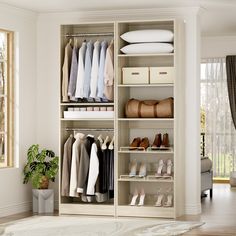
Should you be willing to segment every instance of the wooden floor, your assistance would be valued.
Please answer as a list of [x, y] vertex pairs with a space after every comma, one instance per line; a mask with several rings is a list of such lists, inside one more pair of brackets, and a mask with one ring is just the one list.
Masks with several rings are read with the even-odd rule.
[[[204, 225], [189, 232], [183, 235], [196, 236], [194, 235], [215, 236], [236, 236], [236, 189], [231, 189], [228, 184], [214, 184], [213, 197], [211, 201], [209, 197], [202, 199], [202, 214], [198, 216], [183, 216], [177, 220], [191, 220], [205, 222]], [[0, 218], [0, 223], [5, 223], [16, 220], [32, 216], [32, 212], [23, 213], [11, 216]], [[53, 214], [57, 216], [57, 213]]]
[[186, 216], [179, 218], [182, 220], [197, 220], [205, 223], [206, 224], [189, 232], [183, 235], [196, 236], [194, 235], [215, 236], [236, 236], [236, 188], [230, 188], [229, 184], [215, 184], [213, 190], [213, 197], [211, 201], [209, 197], [202, 199], [202, 215], [195, 217]]

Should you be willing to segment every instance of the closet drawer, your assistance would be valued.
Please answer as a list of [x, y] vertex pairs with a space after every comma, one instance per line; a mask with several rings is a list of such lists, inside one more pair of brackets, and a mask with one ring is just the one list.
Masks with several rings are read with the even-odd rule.
[[147, 67], [129, 67], [125, 68], [122, 68], [123, 74], [123, 84], [148, 84], [149, 82], [149, 68]]
[[114, 111], [82, 111], [64, 111], [64, 118], [69, 119], [81, 119], [86, 118], [91, 119], [89, 118], [104, 119], [113, 119], [114, 117]]
[[150, 67], [150, 84], [165, 83], [174, 83], [174, 67]]

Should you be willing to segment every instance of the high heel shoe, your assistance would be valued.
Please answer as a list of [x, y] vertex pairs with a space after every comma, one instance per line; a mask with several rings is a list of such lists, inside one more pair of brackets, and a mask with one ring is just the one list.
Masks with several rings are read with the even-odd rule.
[[163, 206], [166, 207], [172, 207], [173, 205], [173, 194], [168, 194], [167, 196], [167, 200], [164, 204]]
[[159, 161], [157, 172], [156, 175], [157, 177], [161, 177], [162, 175], [164, 165], [164, 161], [162, 159], [160, 160]]
[[141, 178], [146, 176], [147, 175], [146, 164], [145, 163], [141, 163], [139, 171], [139, 177], [141, 177]]
[[129, 177], [133, 177], [136, 176], [137, 168], [137, 162], [136, 161], [132, 161], [130, 165], [130, 170]]
[[169, 159], [167, 162], [167, 166], [166, 173], [165, 172], [164, 176], [171, 176], [172, 174], [172, 167], [173, 165], [172, 160]]
[[157, 197], [157, 200], [155, 204], [156, 207], [160, 207], [164, 205], [163, 204], [164, 194], [160, 193], [159, 193]]
[[140, 197], [139, 201], [138, 206], [143, 206], [144, 205], [145, 193], [143, 188], [140, 193]]
[[138, 197], [138, 192], [136, 188], [135, 190], [131, 201], [130, 206], [135, 206], [136, 205], [136, 201]]

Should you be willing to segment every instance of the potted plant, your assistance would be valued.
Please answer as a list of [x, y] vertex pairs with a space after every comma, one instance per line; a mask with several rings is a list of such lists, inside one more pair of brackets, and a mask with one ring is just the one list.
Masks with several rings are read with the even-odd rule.
[[25, 166], [23, 171], [24, 175], [24, 179], [23, 183], [25, 184], [31, 181], [34, 188], [39, 189], [48, 189], [49, 181], [55, 182], [55, 177], [58, 172], [59, 167], [58, 164], [59, 158], [55, 154], [53, 151], [45, 149], [39, 150], [39, 146], [38, 144], [34, 144], [28, 149], [27, 156], [27, 163]]

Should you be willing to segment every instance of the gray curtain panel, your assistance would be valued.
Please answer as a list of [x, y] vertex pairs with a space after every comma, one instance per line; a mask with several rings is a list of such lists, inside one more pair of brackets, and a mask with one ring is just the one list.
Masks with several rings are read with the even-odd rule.
[[232, 55], [233, 56], [226, 56], [226, 65], [227, 79], [227, 83], [229, 99], [230, 106], [231, 112], [232, 117], [235, 128], [236, 128], [236, 56]]

